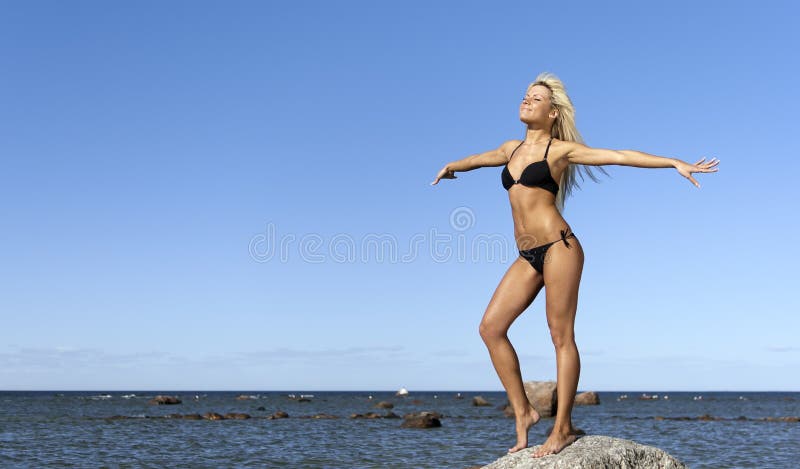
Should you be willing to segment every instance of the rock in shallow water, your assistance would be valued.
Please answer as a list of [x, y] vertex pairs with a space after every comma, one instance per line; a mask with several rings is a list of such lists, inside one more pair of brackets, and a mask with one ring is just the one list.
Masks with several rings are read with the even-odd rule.
[[491, 406], [491, 405], [486, 399], [481, 396], [477, 396], [473, 397], [472, 405], [475, 406]]
[[529, 401], [535, 408], [542, 418], [552, 417], [556, 415], [557, 405], [557, 387], [555, 381], [528, 381], [523, 383], [526, 395]]
[[640, 444], [633, 441], [605, 436], [589, 435], [580, 438], [559, 453], [534, 459], [532, 455], [537, 446], [526, 448], [515, 453], [508, 454], [488, 465], [483, 467], [487, 469], [567, 468], [598, 469], [612, 468], [673, 469], [686, 469], [685, 465], [675, 458], [659, 448]]
[[589, 392], [585, 392], [577, 394], [574, 401], [574, 405], [600, 405], [598, 393], [591, 391]]
[[174, 396], [157, 395], [148, 402], [148, 404], [155, 405], [170, 405], [181, 404], [182, 401], [178, 398]]
[[417, 413], [412, 413], [404, 415], [404, 421], [401, 425], [401, 428], [430, 428], [441, 427], [441, 422], [439, 419], [441, 414], [434, 412], [421, 412]]

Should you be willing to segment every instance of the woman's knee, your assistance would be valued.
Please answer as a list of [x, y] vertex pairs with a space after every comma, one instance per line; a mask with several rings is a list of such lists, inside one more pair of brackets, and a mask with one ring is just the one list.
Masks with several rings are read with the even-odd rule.
[[484, 341], [491, 341], [495, 340], [500, 339], [506, 336], [508, 328], [502, 326], [491, 322], [483, 320], [479, 325], [479, 334]]
[[551, 326], [550, 329], [551, 338], [554, 346], [557, 349], [564, 347], [571, 347], [575, 346], [575, 339], [574, 330], [570, 327], [555, 327]]

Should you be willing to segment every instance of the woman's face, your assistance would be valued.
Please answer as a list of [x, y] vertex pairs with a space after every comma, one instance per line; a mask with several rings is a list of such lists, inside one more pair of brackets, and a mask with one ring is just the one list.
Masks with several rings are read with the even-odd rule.
[[536, 85], [528, 89], [528, 90], [520, 105], [520, 120], [527, 124], [535, 123], [546, 124], [550, 123], [550, 116], [552, 109], [550, 98], [550, 90], [546, 87], [542, 85]]

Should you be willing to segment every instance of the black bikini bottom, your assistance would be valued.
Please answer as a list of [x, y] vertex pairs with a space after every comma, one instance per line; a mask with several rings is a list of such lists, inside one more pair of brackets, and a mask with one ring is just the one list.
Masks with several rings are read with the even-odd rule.
[[561, 239], [539, 246], [529, 249], [519, 251], [520, 255], [528, 261], [532, 265], [534, 269], [543, 274], [544, 262], [545, 255], [550, 246], [562, 240], [568, 248], [570, 246], [567, 238], [578, 238], [572, 233], [567, 234], [568, 230], [561, 230]]

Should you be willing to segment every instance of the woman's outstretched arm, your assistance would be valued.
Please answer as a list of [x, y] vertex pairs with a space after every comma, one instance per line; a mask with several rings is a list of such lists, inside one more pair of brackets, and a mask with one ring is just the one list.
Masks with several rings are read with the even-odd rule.
[[508, 162], [509, 147], [520, 142], [511, 140], [503, 143], [499, 148], [482, 153], [469, 156], [459, 160], [448, 163], [441, 169], [434, 180], [431, 184], [434, 185], [438, 183], [440, 179], [453, 179], [458, 177], [454, 174], [456, 171], [463, 172], [483, 167], [492, 167], [504, 165]]
[[667, 168], [674, 167], [680, 174], [688, 179], [699, 188], [699, 184], [690, 174], [697, 172], [716, 172], [720, 160], [713, 158], [704, 164], [705, 156], [693, 165], [676, 158], [669, 158], [657, 156], [634, 150], [615, 150], [594, 148], [575, 142], [562, 142], [567, 148], [565, 155], [569, 163], [576, 164], [599, 166], [604, 165], [620, 165], [645, 168]]

